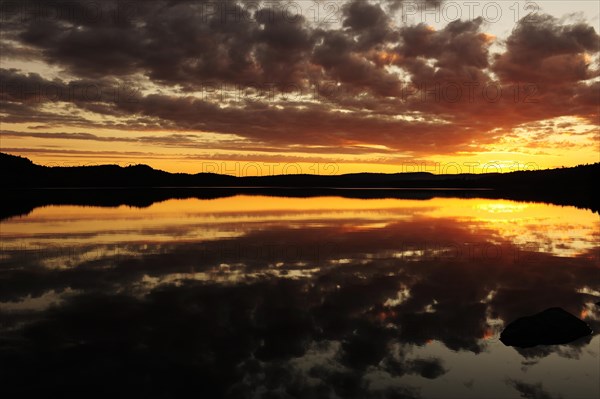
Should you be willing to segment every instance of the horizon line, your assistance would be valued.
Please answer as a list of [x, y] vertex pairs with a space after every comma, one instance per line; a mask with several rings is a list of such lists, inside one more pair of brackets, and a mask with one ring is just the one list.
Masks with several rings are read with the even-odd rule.
[[25, 160], [38, 167], [53, 168], [87, 168], [113, 166], [123, 169], [131, 167], [146, 167], [154, 171], [166, 173], [173, 175], [187, 175], [191, 176], [200, 175], [213, 175], [230, 177], [235, 178], [256, 178], [267, 177], [292, 176], [340, 177], [341, 176], [364, 175], [406, 175], [425, 174], [433, 176], [466, 176], [503, 175], [520, 172], [537, 172], [570, 169], [587, 166], [600, 165], [600, 162], [579, 164], [574, 166], [565, 166], [546, 168], [504, 171], [473, 173], [475, 172], [445, 173], [438, 173], [427, 171], [383, 172], [358, 172], [335, 174], [297, 173], [288, 173], [239, 176], [225, 173], [207, 172], [198, 172], [194, 173], [182, 172], [173, 172], [162, 169], [158, 169], [144, 163], [132, 163], [125, 166], [114, 163], [109, 163], [90, 165], [55, 165], [51, 166], [36, 163], [28, 157], [0, 151], [0, 156], [8, 156]]

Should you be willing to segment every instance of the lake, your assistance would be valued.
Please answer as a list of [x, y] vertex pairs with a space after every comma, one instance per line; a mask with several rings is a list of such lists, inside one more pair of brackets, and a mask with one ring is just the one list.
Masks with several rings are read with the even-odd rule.
[[[334, 196], [295, 198], [258, 195], [237, 195], [211, 199], [171, 199], [141, 207], [124, 206], [112, 207], [56, 205], [38, 207], [25, 215], [6, 218], [1, 222], [0, 283], [0, 380], [9, 397], [31, 393], [46, 395], [76, 393], [84, 397], [181, 397], [192, 391], [199, 398], [600, 398], [600, 255], [598, 214], [585, 209], [540, 203], [478, 198], [363, 199]], [[588, 323], [595, 333], [569, 344], [522, 349], [506, 346], [498, 338], [506, 323], [557, 305]]]

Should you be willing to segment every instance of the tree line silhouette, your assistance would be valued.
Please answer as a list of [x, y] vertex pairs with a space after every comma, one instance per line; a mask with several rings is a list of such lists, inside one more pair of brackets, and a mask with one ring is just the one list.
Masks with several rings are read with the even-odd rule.
[[328, 176], [307, 174], [239, 177], [210, 173], [187, 174], [183, 173], [171, 173], [154, 169], [146, 165], [121, 166], [111, 165], [66, 167], [37, 165], [27, 158], [0, 153], [0, 164], [6, 193], [1, 217], [23, 214], [38, 206], [53, 204], [116, 206], [123, 204], [137, 206], [148, 206], [154, 202], [175, 198], [213, 198], [235, 195], [239, 193], [284, 196], [306, 197], [322, 195], [334, 195], [357, 198], [397, 198], [424, 199], [440, 196], [474, 198], [501, 198], [576, 206], [599, 212], [598, 197], [593, 188], [600, 177], [600, 163], [589, 164], [573, 167], [532, 171], [518, 171], [506, 173], [470, 174], [434, 174], [426, 172], [398, 173], [359, 173]]

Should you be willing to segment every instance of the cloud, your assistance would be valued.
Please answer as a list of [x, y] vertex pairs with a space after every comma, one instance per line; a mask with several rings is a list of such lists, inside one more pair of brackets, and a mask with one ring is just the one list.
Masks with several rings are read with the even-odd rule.
[[[424, 157], [467, 153], [499, 141], [498, 131], [509, 131], [523, 124], [565, 116], [579, 117], [597, 126], [599, 90], [590, 58], [598, 53], [598, 35], [592, 26], [579, 22], [570, 24], [540, 13], [521, 19], [507, 40], [497, 39], [485, 32], [484, 19], [456, 20], [437, 30], [425, 24], [397, 25], [392, 11], [400, 2], [392, 1], [382, 5], [361, 0], [348, 1], [339, 6], [337, 24], [317, 23], [306, 8], [291, 16], [273, 4], [258, 8], [250, 3], [230, 2], [227, 9], [215, 9], [215, 2], [173, 1], [158, 0], [147, 2], [82, 2], [24, 3], [16, 12], [7, 5], [2, 29], [10, 59], [32, 58], [59, 71], [54, 78], [16, 68], [1, 70], [3, 123], [32, 123], [53, 126], [103, 127], [134, 130], [196, 131], [237, 136], [259, 147], [292, 151], [295, 146], [343, 149], [359, 145], [380, 145], [403, 155]], [[493, 54], [490, 47], [495, 41], [505, 47]]]
[[505, 81], [538, 83], [545, 85], [567, 85], [598, 76], [599, 71], [590, 69], [589, 54], [596, 54], [600, 49], [600, 37], [593, 27], [582, 22], [571, 25], [561, 25], [560, 21], [552, 16], [541, 14], [534, 14], [520, 20], [511, 34], [506, 41], [506, 52], [496, 55], [492, 69]]
[[[401, 29], [402, 45], [398, 48], [400, 56], [399, 61], [400, 65], [403, 59], [421, 57], [425, 60], [430, 59], [436, 60], [433, 67], [454, 72], [454, 76], [467, 73], [461, 69], [472, 67], [480, 76], [484, 76], [483, 70], [488, 66], [488, 48], [491, 43], [490, 38], [480, 31], [484, 19], [480, 17], [471, 21], [464, 21], [458, 20], [451, 22], [439, 32], [422, 23], [414, 26], [409, 26]], [[463, 79], [468, 77], [475, 81], [477, 76], [462, 75]]]
[[558, 399], [559, 397], [554, 396], [547, 393], [543, 388], [542, 383], [535, 384], [531, 384], [516, 380], [508, 380], [507, 383], [515, 388], [520, 394], [522, 398], [531, 399]]

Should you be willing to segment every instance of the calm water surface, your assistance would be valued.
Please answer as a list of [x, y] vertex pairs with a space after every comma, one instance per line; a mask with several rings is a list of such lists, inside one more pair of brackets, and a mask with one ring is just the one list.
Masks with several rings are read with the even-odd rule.
[[[599, 398], [600, 394], [600, 302], [599, 215], [578, 208], [498, 200], [440, 198], [431, 200], [319, 198], [280, 198], [261, 196], [237, 196], [211, 200], [168, 200], [146, 208], [118, 207], [47, 206], [1, 222], [0, 285], [0, 383], [10, 394], [77, 395], [81, 397], [318, 398]], [[586, 321], [595, 333], [568, 345], [516, 349], [502, 344], [497, 338], [507, 322], [558, 305]]]

